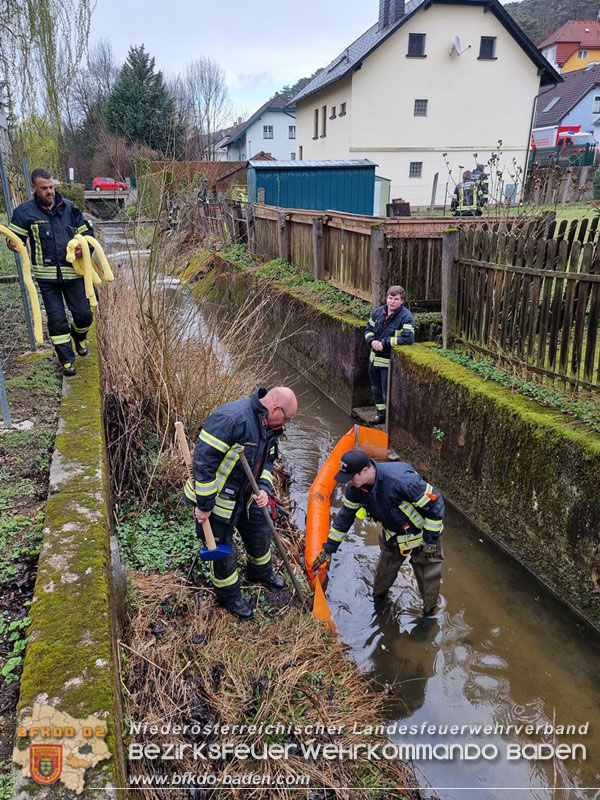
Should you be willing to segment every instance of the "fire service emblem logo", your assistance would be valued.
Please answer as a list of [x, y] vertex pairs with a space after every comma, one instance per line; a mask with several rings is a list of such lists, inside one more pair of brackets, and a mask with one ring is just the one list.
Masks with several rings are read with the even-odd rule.
[[63, 762], [62, 755], [62, 745], [48, 744], [30, 744], [30, 772], [33, 779], [40, 784], [44, 785], [48, 785], [52, 784], [58, 780], [62, 772]]

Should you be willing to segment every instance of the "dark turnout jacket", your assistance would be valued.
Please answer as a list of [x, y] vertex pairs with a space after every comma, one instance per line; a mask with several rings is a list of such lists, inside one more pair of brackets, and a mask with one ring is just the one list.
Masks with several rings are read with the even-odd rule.
[[392, 347], [396, 345], [409, 345], [414, 343], [414, 318], [412, 312], [404, 305], [400, 306], [393, 315], [387, 315], [387, 304], [375, 309], [366, 327], [365, 338], [369, 346], [373, 340], [381, 341], [384, 350], [377, 352], [371, 350], [370, 361], [377, 367], [389, 367], [389, 361]]
[[209, 511], [221, 519], [227, 521], [232, 519], [238, 500], [248, 499], [251, 490], [235, 449], [236, 445], [242, 445], [246, 457], [260, 488], [272, 493], [273, 485], [273, 465], [278, 456], [278, 439], [283, 429], [273, 430], [267, 428], [266, 421], [268, 410], [259, 400], [268, 392], [261, 388], [251, 396], [224, 405], [208, 417], [198, 437], [194, 452], [194, 483], [190, 478], [186, 484], [184, 493], [187, 500], [196, 504], [200, 510]]
[[13, 213], [9, 228], [25, 242], [29, 240], [31, 257], [32, 273], [38, 280], [68, 280], [82, 277], [75, 273], [73, 266], [66, 261], [67, 244], [76, 234], [93, 235], [93, 229], [76, 205], [56, 192], [54, 206], [49, 210], [42, 207], [35, 196], [30, 200], [18, 206]]
[[386, 542], [391, 543], [395, 542], [405, 551], [422, 545], [424, 540], [427, 544], [436, 544], [443, 532], [443, 521], [445, 508], [442, 494], [417, 473], [410, 464], [402, 462], [379, 463], [371, 462], [377, 471], [375, 485], [356, 488], [349, 484], [346, 490], [342, 508], [335, 518], [323, 548], [328, 553], [334, 553], [345, 538], [357, 515], [362, 516], [367, 515], [382, 524]]

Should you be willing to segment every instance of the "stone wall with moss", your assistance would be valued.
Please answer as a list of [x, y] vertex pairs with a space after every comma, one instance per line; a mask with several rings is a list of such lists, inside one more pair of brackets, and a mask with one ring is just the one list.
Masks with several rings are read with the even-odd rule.
[[488, 382], [437, 354], [431, 345], [416, 345], [411, 348], [397, 348], [392, 357], [390, 409], [390, 438], [392, 447], [420, 470], [497, 542], [517, 558], [556, 593], [594, 625], [600, 629], [600, 438], [559, 412], [545, 408], [494, 383]]
[[[218, 268], [219, 278], [215, 281], [218, 292], [238, 304], [251, 292], [268, 292], [269, 301], [265, 314], [266, 328], [264, 334], [265, 341], [279, 338], [278, 352], [349, 414], [353, 407], [367, 404], [371, 395], [368, 377], [368, 348], [364, 338], [365, 322], [351, 316], [334, 313], [303, 298], [296, 297], [293, 293], [254, 275], [233, 263], [222, 261]], [[200, 286], [200, 295], [204, 289]]]
[[[50, 473], [50, 493], [47, 506], [44, 535], [31, 611], [30, 641], [27, 648], [21, 684], [17, 724], [30, 715], [34, 704], [50, 706], [77, 719], [93, 716], [106, 721], [108, 731], [106, 741], [112, 757], [85, 771], [85, 786], [105, 787], [109, 797], [121, 796], [114, 788], [124, 786], [124, 764], [120, 721], [119, 686], [116, 653], [116, 619], [112, 577], [110, 509], [107, 478], [98, 357], [93, 329], [90, 333], [91, 351], [87, 357], [77, 359], [77, 377], [65, 379], [55, 446]], [[18, 773], [15, 797], [45, 796], [50, 792], [53, 797], [74, 796], [60, 784], [43, 788]], [[97, 791], [86, 790], [79, 797], [97, 797]], [[28, 748], [29, 740], [17, 740], [18, 749]]]

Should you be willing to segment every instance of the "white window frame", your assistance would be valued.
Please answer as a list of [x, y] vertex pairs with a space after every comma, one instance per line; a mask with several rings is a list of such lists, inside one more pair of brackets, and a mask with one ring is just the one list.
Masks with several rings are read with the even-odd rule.
[[291, 141], [296, 139], [296, 126], [294, 125], [289, 125], [288, 128], [288, 137]]
[[[273, 125], [263, 125], [263, 139], [272, 139], [274, 138], [274, 134]], [[270, 130], [270, 135], [268, 135], [268, 134]]]
[[580, 60], [584, 60], [588, 58], [588, 50], [586, 49], [580, 49], [578, 52], [578, 59]]

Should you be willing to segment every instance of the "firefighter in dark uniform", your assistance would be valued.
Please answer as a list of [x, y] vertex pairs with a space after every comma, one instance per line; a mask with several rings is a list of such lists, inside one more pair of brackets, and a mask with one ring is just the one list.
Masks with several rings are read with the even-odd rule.
[[489, 180], [485, 170], [485, 166], [482, 164], [477, 164], [476, 168], [472, 173], [472, 180], [479, 186], [479, 201], [480, 207], [479, 214], [482, 213], [481, 209], [487, 205], [489, 201]]
[[414, 318], [411, 312], [404, 306], [405, 290], [400, 286], [393, 286], [388, 290], [386, 304], [376, 309], [366, 327], [365, 339], [371, 348], [369, 368], [369, 376], [372, 389], [373, 399], [377, 412], [375, 424], [385, 423], [388, 377], [391, 351], [391, 347], [397, 345], [409, 345], [414, 343]]
[[384, 599], [396, 578], [400, 568], [409, 555], [424, 606], [423, 614], [432, 617], [438, 604], [443, 558], [441, 540], [445, 507], [442, 494], [417, 473], [410, 464], [401, 462], [375, 463], [361, 450], [352, 450], [342, 455], [340, 471], [336, 475], [337, 482], [348, 484], [343, 502], [343, 507], [335, 518], [322, 551], [311, 566], [314, 572], [324, 563], [329, 564], [332, 556], [345, 538], [356, 517], [363, 518], [367, 515], [383, 525], [380, 540], [381, 551], [375, 574], [373, 593], [376, 600]]
[[[268, 391], [259, 388], [252, 396], [226, 404], [209, 416], [200, 432], [194, 453], [194, 470], [195, 486], [188, 480], [184, 492], [186, 499], [195, 505], [197, 535], [202, 539], [202, 522], [209, 519], [217, 544], [233, 546], [233, 532], [236, 527], [243, 540], [247, 555], [247, 577], [276, 590], [284, 588], [284, 580], [274, 572], [271, 560], [271, 534], [261, 509], [273, 501], [273, 466], [278, 454], [278, 440], [284, 426], [297, 412], [297, 402], [294, 392], [286, 387], [277, 387]], [[244, 620], [253, 617], [252, 608], [241, 592], [235, 549], [223, 560], [211, 561], [211, 578], [219, 604]], [[260, 493], [254, 496], [235, 450], [237, 445], [243, 445], [246, 458], [256, 478]]]
[[454, 193], [451, 207], [455, 216], [481, 216], [482, 196], [481, 182], [473, 180], [472, 173], [468, 170], [463, 173], [463, 181], [457, 184]]
[[[17, 207], [8, 227], [25, 242], [29, 240], [33, 276], [37, 281], [46, 311], [49, 334], [65, 375], [75, 375], [75, 356], [72, 345], [72, 341], [79, 356], [85, 356], [88, 352], [86, 337], [93, 318], [88, 299], [85, 294], [83, 277], [76, 274], [73, 267], [66, 259], [67, 244], [75, 234], [93, 235], [93, 230], [78, 207], [56, 192], [50, 173], [41, 169], [35, 169], [31, 176], [33, 198]], [[65, 301], [73, 320], [70, 326], [65, 309]], [[76, 257], [81, 258], [81, 248], [76, 249]], [[8, 241], [9, 248], [16, 251], [16, 246]]]

